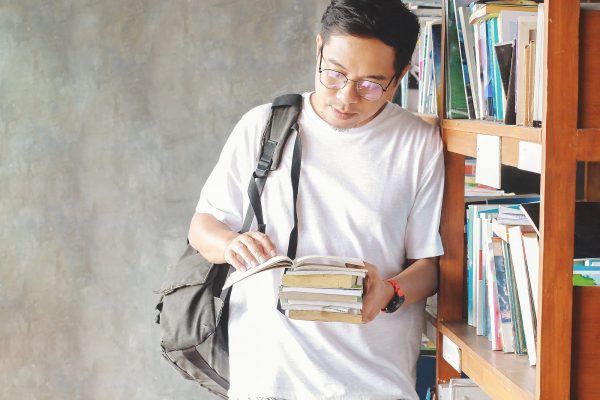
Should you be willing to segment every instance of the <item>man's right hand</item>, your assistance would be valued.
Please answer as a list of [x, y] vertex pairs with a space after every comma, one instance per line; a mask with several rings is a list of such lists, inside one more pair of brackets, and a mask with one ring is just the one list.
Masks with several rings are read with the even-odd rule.
[[204, 213], [195, 213], [192, 219], [188, 236], [189, 243], [209, 261], [216, 264], [229, 263], [237, 269], [243, 271], [259, 264], [276, 255], [277, 251], [275, 246], [268, 236], [259, 232], [247, 232], [243, 234], [239, 234], [210, 214]]
[[225, 261], [233, 266], [238, 270], [244, 271], [263, 263], [270, 258], [277, 255], [276, 248], [268, 236], [260, 232], [246, 232], [235, 237], [227, 244], [224, 253], [224, 257]]

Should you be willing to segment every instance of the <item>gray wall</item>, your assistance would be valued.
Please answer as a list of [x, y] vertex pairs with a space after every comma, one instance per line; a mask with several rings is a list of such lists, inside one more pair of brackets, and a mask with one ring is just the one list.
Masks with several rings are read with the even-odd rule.
[[161, 359], [153, 308], [165, 265], [174, 260], [184, 247], [188, 225], [203, 182], [210, 171], [229, 132], [242, 113], [280, 93], [309, 90], [313, 87], [314, 39], [327, 0], [172, 0], [57, 0], [53, 1], [1, 0], [0, 7], [0, 399], [182, 399], [213, 398], [193, 383], [185, 381]]

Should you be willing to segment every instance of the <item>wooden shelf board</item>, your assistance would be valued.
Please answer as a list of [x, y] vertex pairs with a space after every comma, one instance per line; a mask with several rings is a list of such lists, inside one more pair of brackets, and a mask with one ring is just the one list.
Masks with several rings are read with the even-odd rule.
[[490, 342], [484, 337], [475, 334], [475, 328], [469, 326], [463, 321], [444, 321], [439, 324], [439, 330], [461, 348], [461, 360], [463, 372], [476, 382], [485, 392], [493, 398], [504, 399], [534, 399], [536, 384], [536, 368], [529, 365], [527, 356], [520, 356], [513, 354], [506, 354], [499, 351], [492, 351]]
[[[443, 135], [448, 151], [459, 154], [471, 157], [476, 157], [477, 139], [477, 135], [472, 132], [451, 129], [446, 127], [443, 131]], [[502, 164], [516, 167], [518, 166], [519, 144], [520, 140], [513, 137], [501, 137], [501, 160]]]
[[538, 128], [518, 126], [505, 125], [499, 122], [476, 120], [458, 120], [444, 119], [442, 122], [442, 128], [457, 131], [485, 134], [505, 137], [509, 137], [536, 143], [541, 143], [542, 128]]
[[577, 132], [577, 159], [581, 161], [597, 162], [600, 161], [600, 129], [593, 129], [589, 128], [587, 129], [579, 129]]

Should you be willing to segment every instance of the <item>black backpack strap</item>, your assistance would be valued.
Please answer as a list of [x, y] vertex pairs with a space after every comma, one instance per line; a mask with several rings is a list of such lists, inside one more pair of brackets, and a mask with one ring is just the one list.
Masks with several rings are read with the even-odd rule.
[[291, 178], [293, 193], [293, 227], [290, 233], [287, 256], [291, 259], [295, 260], [298, 240], [298, 227], [297, 204], [299, 181], [301, 165], [301, 159], [302, 153], [300, 135], [297, 130], [294, 148], [291, 169]]
[[[264, 233], [266, 229], [263, 217], [260, 197], [269, 172], [278, 168], [285, 145], [292, 132], [296, 132], [296, 142], [294, 153], [302, 150], [296, 150], [296, 147], [300, 147], [297, 122], [302, 106], [302, 96], [298, 94], [288, 94], [276, 98], [271, 105], [271, 113], [261, 140], [261, 149], [258, 159], [257, 166], [250, 180], [248, 187], [248, 193], [250, 200], [250, 205], [244, 221], [242, 233], [248, 230], [255, 215], [256, 217], [259, 231]], [[300, 163], [296, 162], [298, 171], [292, 170], [292, 176], [297, 175], [299, 180], [299, 173]], [[297, 236], [297, 216], [294, 215], [295, 226], [292, 232]], [[296, 212], [297, 184], [294, 196], [294, 212]], [[293, 253], [295, 254], [295, 247]]]

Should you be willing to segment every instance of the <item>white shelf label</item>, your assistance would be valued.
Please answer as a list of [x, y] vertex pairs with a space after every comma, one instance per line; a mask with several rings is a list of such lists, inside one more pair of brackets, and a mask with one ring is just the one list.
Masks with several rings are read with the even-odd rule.
[[449, 364], [458, 372], [461, 372], [461, 352], [460, 348], [445, 335], [443, 335], [442, 355], [444, 359]]
[[538, 173], [541, 173], [541, 163], [542, 153], [541, 144], [537, 143], [533, 143], [524, 141], [519, 141], [518, 164], [518, 168], [520, 169]]
[[501, 152], [500, 137], [480, 134], [477, 134], [477, 144], [476, 155], [477, 159], [476, 164], [476, 182], [478, 183], [496, 188], [500, 188], [501, 159], [500, 158]]

